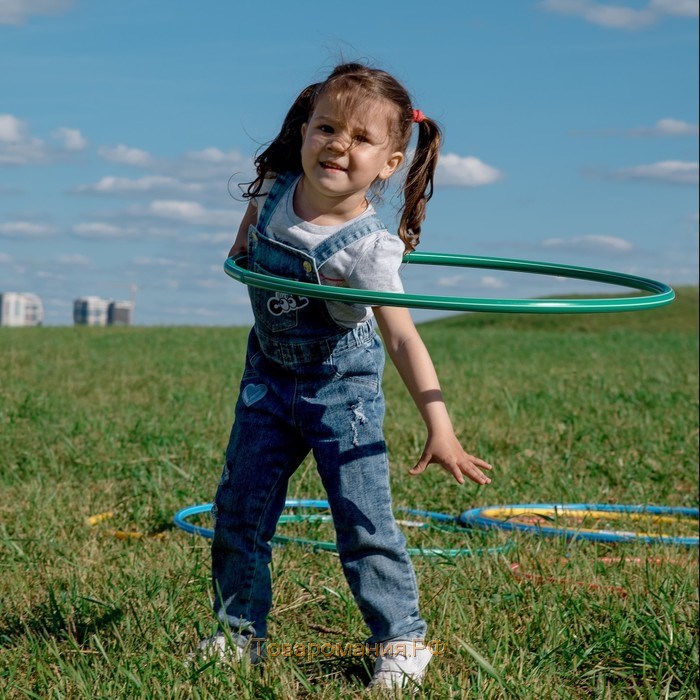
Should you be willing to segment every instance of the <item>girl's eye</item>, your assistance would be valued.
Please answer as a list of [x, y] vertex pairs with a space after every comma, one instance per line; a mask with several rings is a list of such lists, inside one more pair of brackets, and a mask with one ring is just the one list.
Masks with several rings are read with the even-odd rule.
[[325, 133], [330, 134], [334, 133], [333, 127], [329, 125], [323, 124], [318, 127], [321, 132]]
[[368, 139], [365, 135], [359, 134], [354, 137], [354, 141], [361, 143], [368, 143]]

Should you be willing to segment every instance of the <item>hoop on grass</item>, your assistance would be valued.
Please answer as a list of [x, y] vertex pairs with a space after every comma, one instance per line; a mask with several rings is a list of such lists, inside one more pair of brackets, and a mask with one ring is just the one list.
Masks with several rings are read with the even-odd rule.
[[205, 503], [184, 508], [175, 513], [173, 520], [173, 524], [177, 527], [190, 534], [198, 535], [207, 538], [212, 539], [214, 535], [213, 529], [199, 526], [188, 521], [191, 517], [205, 513], [211, 513], [214, 503]]
[[239, 281], [250, 286], [328, 300], [377, 306], [395, 306], [422, 309], [436, 309], [458, 311], [514, 312], [525, 313], [581, 313], [630, 311], [654, 308], [670, 303], [675, 297], [674, 291], [666, 284], [638, 276], [591, 268], [505, 258], [414, 252], [404, 257], [404, 263], [476, 268], [550, 275], [617, 285], [651, 293], [646, 296], [591, 299], [487, 299], [380, 292], [337, 287], [297, 281], [251, 271], [246, 268], [247, 258], [245, 254], [227, 259], [224, 264], [225, 273]]
[[[445, 514], [404, 508], [399, 510], [409, 515], [441, 523], [437, 525], [416, 520], [396, 520], [399, 524], [410, 528], [434, 530], [465, 535], [473, 532], [461, 525], [457, 517]], [[500, 553], [512, 548], [512, 542], [502, 546], [445, 548], [435, 547], [411, 547], [407, 549], [409, 556], [440, 557], [474, 556]], [[177, 512], [173, 519], [175, 525], [186, 532], [212, 539], [214, 535], [213, 529], [195, 525], [188, 520], [197, 515], [211, 512], [213, 504], [208, 503], [187, 507]], [[271, 543], [280, 545], [295, 544], [311, 548], [318, 551], [337, 552], [336, 542], [275, 534]], [[295, 513], [280, 515], [279, 525], [299, 523], [332, 523], [332, 516], [328, 513]], [[298, 509], [329, 510], [329, 503], [323, 500], [287, 499], [284, 508]]]
[[677, 536], [656, 531], [611, 529], [598, 529], [588, 526], [590, 520], [620, 520], [658, 529], [662, 525], [694, 521], [694, 531], [697, 532], [699, 511], [695, 508], [656, 506], [605, 504], [567, 504], [533, 503], [478, 508], [463, 512], [459, 519], [463, 525], [526, 532], [547, 536], [563, 536], [570, 539], [582, 539], [607, 542], [636, 542], [648, 544], [663, 544], [689, 546], [699, 546], [699, 536]]

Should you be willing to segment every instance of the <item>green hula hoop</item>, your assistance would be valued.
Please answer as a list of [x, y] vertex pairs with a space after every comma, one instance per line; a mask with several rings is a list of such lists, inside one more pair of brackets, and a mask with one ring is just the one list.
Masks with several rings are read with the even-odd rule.
[[[406, 549], [410, 556], [419, 557], [451, 558], [498, 554], [508, 551], [514, 547], [513, 542], [507, 542], [503, 545], [484, 547], [435, 548], [419, 547], [410, 547]], [[408, 514], [418, 516], [439, 523], [452, 523], [434, 525], [429, 522], [397, 520], [397, 522], [407, 527], [420, 528], [429, 528], [439, 531], [468, 535], [477, 532], [459, 524], [457, 517], [438, 513], [408, 509], [400, 509]], [[213, 529], [195, 525], [188, 520], [193, 516], [211, 512], [213, 503], [206, 503], [183, 508], [175, 514], [173, 520], [174, 525], [186, 532], [211, 539], [214, 535]], [[336, 542], [275, 534], [271, 541], [273, 545], [282, 545], [293, 544], [319, 551], [337, 553]], [[332, 516], [327, 512], [320, 513], [302, 513], [282, 514], [277, 522], [281, 525], [292, 523], [332, 523]], [[310, 509], [318, 511], [326, 511], [329, 507], [328, 502], [323, 500], [287, 499], [285, 505], [286, 509]]]
[[[412, 557], [448, 558], [482, 556], [488, 554], [499, 554], [509, 550], [514, 546], [511, 542], [501, 546], [479, 547], [471, 547], [467, 546], [455, 548], [431, 547], [407, 547], [406, 552]], [[337, 553], [337, 547], [335, 542], [296, 537], [276, 534], [273, 538], [273, 543], [282, 544], [294, 544], [304, 547], [308, 547], [315, 551], [323, 551]], [[404, 521], [398, 520], [397, 524], [420, 529], [429, 528], [443, 532], [466, 534], [471, 534], [475, 532], [463, 526], [437, 525], [415, 521]], [[320, 522], [332, 524], [332, 516], [323, 514], [293, 514], [289, 515], [282, 515], [279, 520], [279, 524], [290, 523], [316, 523]]]
[[226, 274], [249, 286], [334, 301], [375, 306], [396, 306], [410, 308], [462, 311], [537, 313], [590, 313], [631, 311], [655, 308], [669, 304], [676, 297], [673, 289], [664, 283], [642, 277], [611, 271], [568, 265], [504, 258], [436, 253], [414, 253], [404, 256], [404, 263], [476, 268], [550, 275], [617, 285], [652, 294], [635, 297], [564, 299], [487, 299], [396, 293], [342, 288], [298, 281], [254, 272], [246, 268], [247, 254], [229, 258], [223, 263]]

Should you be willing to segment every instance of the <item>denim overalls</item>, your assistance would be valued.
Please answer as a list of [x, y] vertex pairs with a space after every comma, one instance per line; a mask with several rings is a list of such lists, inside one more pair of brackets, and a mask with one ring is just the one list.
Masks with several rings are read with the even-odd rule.
[[[382, 432], [384, 397], [380, 386], [385, 354], [371, 320], [351, 331], [331, 319], [324, 301], [249, 287], [256, 323], [250, 334], [245, 367], [226, 456], [226, 462], [215, 500], [216, 525], [212, 551], [214, 607], [222, 627], [227, 627], [241, 647], [252, 638], [266, 638], [268, 613], [271, 606], [270, 543], [285, 502], [288, 480], [311, 450], [332, 511], [341, 565], [354, 597], [371, 632], [370, 642], [424, 638], [426, 626], [419, 613], [416, 579], [403, 536], [392, 515], [387, 452]], [[249, 268], [284, 277], [318, 283], [318, 268], [336, 252], [385, 226], [374, 216], [365, 217], [332, 234], [312, 250], [298, 249], [266, 236], [267, 223], [287, 190], [296, 182], [297, 174], [278, 176], [259, 215], [258, 225], [249, 229]]]

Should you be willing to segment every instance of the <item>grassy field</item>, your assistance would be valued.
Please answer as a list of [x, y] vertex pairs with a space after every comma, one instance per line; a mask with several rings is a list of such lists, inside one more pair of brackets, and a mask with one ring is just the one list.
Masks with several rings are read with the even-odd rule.
[[[78, 328], [0, 329], [0, 698], [359, 698], [369, 675], [363, 659], [337, 653], [317, 657], [276, 654], [261, 668], [233, 668], [223, 664], [185, 667], [185, 654], [214, 629], [209, 603], [209, 542], [172, 527], [172, 514], [183, 506], [211, 501], [218, 481], [242, 366], [247, 330], [237, 328]], [[390, 450], [395, 505], [452, 513], [492, 503], [581, 502], [698, 506], [698, 289], [682, 289], [673, 305], [656, 311], [590, 316], [468, 315], [422, 325], [422, 332], [438, 369], [456, 428], [466, 448], [495, 465], [490, 487], [459, 486], [434, 465], [418, 479], [405, 475], [423, 449], [423, 426], [393, 367], [388, 367], [385, 381], [388, 409], [385, 427]], [[444, 698], [695, 698], [698, 680], [698, 551], [669, 546], [572, 542], [499, 532], [465, 535], [433, 531], [434, 546], [511, 547], [498, 554], [453, 558], [415, 558], [424, 614], [443, 652], [430, 665], [423, 696]], [[335, 555], [288, 545], [274, 552], [275, 594], [269, 640], [279, 645], [360, 642], [367, 632], [350, 596]], [[311, 460], [293, 478], [290, 497], [324, 497]], [[319, 525], [318, 537], [333, 537]], [[407, 529], [409, 545], [418, 535]]]

